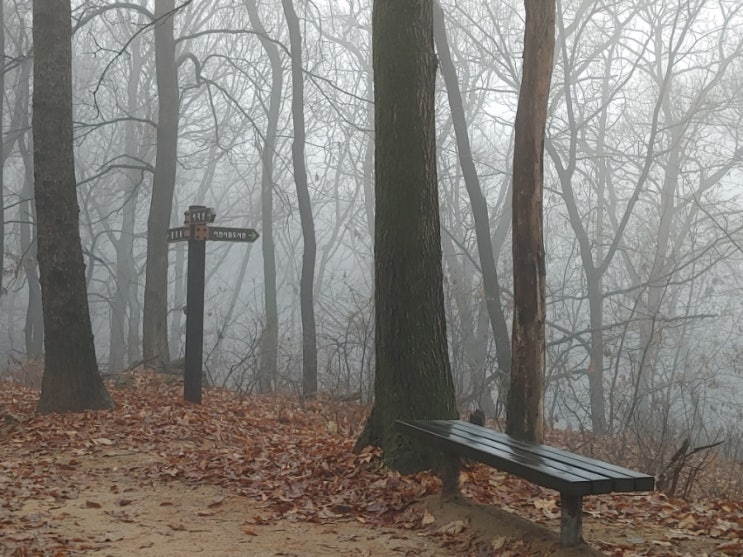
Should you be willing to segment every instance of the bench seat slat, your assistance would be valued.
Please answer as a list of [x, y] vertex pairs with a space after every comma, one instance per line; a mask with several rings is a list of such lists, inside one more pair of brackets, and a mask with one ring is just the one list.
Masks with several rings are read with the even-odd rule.
[[460, 435], [467, 435], [489, 439], [497, 443], [502, 443], [521, 448], [534, 454], [609, 478], [613, 481], [612, 492], [652, 491], [654, 487], [654, 477], [622, 467], [545, 445], [534, 444], [518, 440], [506, 434], [492, 430], [483, 431], [477, 426], [461, 420], [432, 420], [425, 423], [455, 432]]
[[[492, 430], [488, 430], [487, 436], [492, 436], [495, 438], [507, 437], [511, 444], [518, 445], [532, 450], [536, 453], [557, 458], [564, 458], [582, 464], [593, 466], [599, 469], [605, 470], [618, 477], [637, 478], [647, 478], [647, 475], [626, 468], [590, 458], [546, 445], [534, 444], [518, 440], [503, 433]], [[452, 420], [448, 421], [452, 428], [462, 431], [473, 431], [474, 425], [461, 420]], [[447, 420], [432, 420], [427, 423], [447, 424]]]
[[595, 493], [605, 493], [611, 490], [611, 480], [607, 479], [592, 480], [550, 467], [544, 459], [540, 462], [517, 453], [486, 446], [466, 438], [449, 436], [426, 427], [420, 423], [399, 421], [397, 423], [409, 434], [433, 442], [443, 450], [474, 459], [509, 473], [516, 475], [541, 486], [556, 490], [567, 495], [580, 496]]
[[544, 487], [555, 489], [566, 495], [581, 495], [617, 492], [652, 491], [654, 487], [654, 478], [628, 469], [544, 445], [523, 442], [506, 434], [458, 420], [423, 420], [397, 421], [410, 434], [433, 441], [444, 450], [483, 462], [504, 471], [517, 475]]
[[441, 423], [433, 421], [425, 422], [426, 429], [439, 435], [456, 439], [466, 439], [490, 450], [501, 451], [512, 456], [514, 459], [532, 462], [541, 465], [545, 465], [552, 469], [591, 481], [597, 481], [607, 479], [606, 475], [555, 459], [550, 458], [532, 451], [528, 445], [524, 446], [510, 442], [511, 438], [503, 434], [496, 437], [479, 434], [468, 429], [457, 430], [448, 428], [446, 423]]

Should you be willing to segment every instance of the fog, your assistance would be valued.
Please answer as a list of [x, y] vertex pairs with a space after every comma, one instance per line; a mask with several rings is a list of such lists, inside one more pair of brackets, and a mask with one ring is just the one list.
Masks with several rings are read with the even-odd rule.
[[[545, 416], [551, 426], [596, 430], [600, 412], [611, 435], [642, 435], [672, 446], [687, 436], [700, 443], [725, 439], [730, 452], [741, 447], [741, 291], [743, 176], [743, 5], [737, 0], [614, 1], [567, 0], [558, 7], [557, 38], [545, 151], [545, 201], [548, 318]], [[158, 104], [178, 107], [176, 179], [170, 214], [159, 214], [160, 222], [178, 228], [189, 205], [213, 207], [218, 226], [254, 228], [263, 235], [256, 243], [207, 242], [204, 356], [209, 381], [244, 391], [302, 391], [300, 284], [304, 245], [292, 153], [295, 132], [288, 25], [278, 3], [256, 0], [177, 1], [174, 22], [178, 98], [159, 99], [154, 39], [154, 3], [73, 2], [76, 166], [89, 299], [100, 369], [112, 373], [141, 363], [148, 229], [156, 170]], [[302, 36], [306, 173], [317, 247], [314, 287], [319, 390], [370, 399], [373, 382], [373, 99], [370, 40], [371, 2], [325, 0], [295, 3]], [[499, 300], [510, 326], [512, 315], [510, 200], [513, 129], [523, 50], [522, 2], [442, 1], [477, 174], [489, 209], [491, 235], [501, 290]], [[2, 115], [4, 248], [0, 300], [0, 369], [41, 355], [38, 271], [35, 259], [30, 98], [32, 53], [30, 2], [3, 0], [4, 48]], [[438, 164], [449, 347], [460, 408], [482, 407], [491, 417], [504, 415], [503, 378], [487, 313], [470, 200], [465, 188], [445, 84], [439, 75], [437, 87]], [[168, 359], [184, 356], [186, 243], [169, 244], [167, 271]], [[274, 250], [278, 339], [275, 368], [261, 387], [259, 368], [267, 365], [266, 230]]]

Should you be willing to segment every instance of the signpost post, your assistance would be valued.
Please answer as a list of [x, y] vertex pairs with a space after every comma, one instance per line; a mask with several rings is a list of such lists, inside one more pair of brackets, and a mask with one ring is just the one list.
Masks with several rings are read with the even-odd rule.
[[184, 381], [184, 400], [201, 404], [202, 386], [204, 297], [205, 281], [205, 255], [206, 241], [255, 242], [259, 236], [257, 230], [241, 228], [211, 227], [207, 225], [214, 222], [216, 215], [213, 209], [203, 206], [190, 206], [185, 213], [184, 226], [168, 229], [168, 242], [188, 241], [186, 333]]

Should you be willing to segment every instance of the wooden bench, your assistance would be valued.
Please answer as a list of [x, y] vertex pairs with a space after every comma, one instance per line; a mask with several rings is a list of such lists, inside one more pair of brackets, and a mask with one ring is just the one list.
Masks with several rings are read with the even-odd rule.
[[[506, 434], [460, 420], [398, 420], [397, 425], [402, 432], [431, 443], [441, 449], [445, 457], [445, 466], [456, 471], [453, 482], [458, 482], [459, 456], [481, 462], [505, 472], [518, 476], [538, 485], [559, 491], [561, 500], [561, 545], [572, 546], [582, 542], [582, 496], [589, 495], [624, 492], [653, 491], [655, 478], [628, 469], [547, 446], [520, 441]], [[458, 491], [458, 485], [444, 485], [442, 493]]]

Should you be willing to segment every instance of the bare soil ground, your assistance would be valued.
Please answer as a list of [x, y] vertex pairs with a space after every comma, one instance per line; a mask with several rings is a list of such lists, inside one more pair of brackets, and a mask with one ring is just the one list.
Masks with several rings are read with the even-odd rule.
[[[54, 458], [65, 473], [48, 477], [42, 491], [28, 496], [10, 509], [0, 509], [0, 554], [12, 556], [41, 555], [143, 556], [162, 557], [190, 555], [228, 556], [373, 556], [396, 555], [429, 557], [462, 555], [462, 547], [491, 546], [494, 555], [524, 554], [573, 556], [602, 554], [585, 546], [574, 550], [560, 550], [555, 533], [509, 514], [486, 508], [464, 500], [442, 504], [438, 496], [429, 496], [420, 502], [427, 528], [414, 530], [396, 527], [368, 526], [356, 519], [340, 520], [323, 524], [275, 517], [267, 503], [212, 485], [189, 485], [181, 481], [156, 481], [136, 477], [131, 471], [159, 460], [159, 456], [132, 451], [105, 450], [91, 457], [63, 453]], [[19, 463], [6, 444], [0, 448], [3, 470], [0, 474], [0, 485], [11, 482], [12, 471]]]
[[160, 557], [190, 555], [240, 556], [381, 555], [393, 554], [430, 556], [450, 554], [439, 549], [434, 541], [411, 533], [388, 529], [381, 531], [369, 529], [354, 521], [331, 524], [316, 524], [274, 519], [261, 503], [212, 485], [190, 486], [178, 481], [168, 483], [143, 481], [127, 476], [126, 469], [133, 462], [148, 455], [109, 453], [103, 460], [104, 467], [98, 467], [97, 463], [81, 462], [79, 473], [65, 478], [50, 478], [67, 497], [27, 499], [17, 513], [25, 518], [25, 529], [14, 533], [6, 532], [6, 552], [10, 555], [24, 555], [23, 546], [28, 547], [32, 554], [91, 555], [128, 557], [134, 555]]

